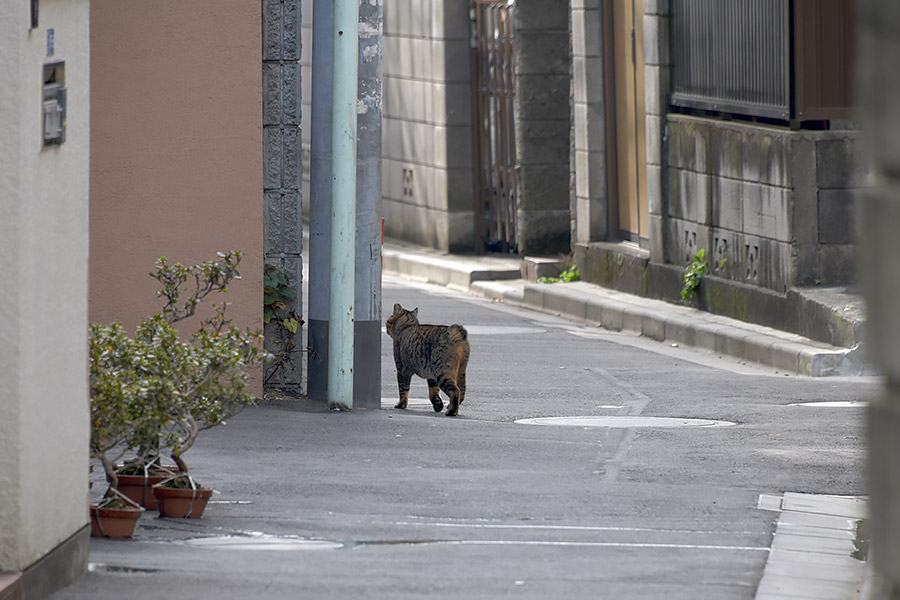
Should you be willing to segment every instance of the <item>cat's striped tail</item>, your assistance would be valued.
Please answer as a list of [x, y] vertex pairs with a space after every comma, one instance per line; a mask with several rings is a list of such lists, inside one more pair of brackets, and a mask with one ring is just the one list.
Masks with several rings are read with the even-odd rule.
[[448, 332], [449, 332], [451, 341], [455, 342], [459, 342], [467, 339], [468, 332], [462, 325], [454, 324], [448, 327]]

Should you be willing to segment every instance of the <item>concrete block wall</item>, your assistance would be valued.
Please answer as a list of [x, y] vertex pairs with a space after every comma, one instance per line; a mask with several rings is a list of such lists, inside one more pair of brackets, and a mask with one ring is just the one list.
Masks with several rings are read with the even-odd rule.
[[569, 26], [570, 19], [569, 2], [565, 0], [517, 0], [514, 12], [516, 103], [516, 174], [518, 187], [517, 212], [517, 241], [519, 254], [554, 254], [570, 251], [571, 235], [571, 168], [570, 164], [571, 92], [571, 52]]
[[[301, 0], [262, 0], [262, 77], [264, 240], [265, 263], [274, 266], [286, 275], [296, 296], [290, 307], [296, 314], [302, 315], [302, 183], [301, 118], [303, 113], [301, 84], [303, 69], [300, 62], [303, 38], [301, 4]], [[296, 358], [287, 370], [278, 373], [268, 384], [299, 393], [302, 387], [302, 360]], [[266, 345], [270, 350], [277, 351], [274, 341], [277, 337], [266, 325]]]
[[871, 185], [870, 166], [862, 164], [859, 137], [855, 134], [847, 137], [827, 138], [816, 141], [817, 180], [818, 264], [819, 278], [825, 283], [834, 282], [853, 281], [857, 279], [858, 254], [857, 250], [858, 236], [856, 223], [859, 200], [867, 186]]
[[865, 171], [855, 158], [859, 143], [855, 132], [843, 131], [806, 132], [673, 114], [666, 117], [667, 147], [666, 183], [667, 189], [665, 263], [686, 264], [699, 249], [705, 248], [714, 275], [782, 292], [791, 286], [850, 282], [854, 277], [855, 219], [855, 197], [865, 181]]
[[609, 215], [606, 170], [607, 160], [605, 111], [606, 107], [604, 83], [603, 24], [603, 13], [600, 0], [573, 0], [571, 7], [572, 69], [574, 156], [572, 168], [574, 172], [574, 198], [572, 213], [574, 224], [572, 229], [573, 241], [582, 244], [609, 239]]
[[468, 3], [457, 0], [437, 0], [426, 2], [411, 0], [387, 0], [384, 4], [384, 109], [382, 151], [383, 163], [382, 206], [386, 235], [445, 251], [471, 251], [474, 243], [472, 144], [472, 113]]

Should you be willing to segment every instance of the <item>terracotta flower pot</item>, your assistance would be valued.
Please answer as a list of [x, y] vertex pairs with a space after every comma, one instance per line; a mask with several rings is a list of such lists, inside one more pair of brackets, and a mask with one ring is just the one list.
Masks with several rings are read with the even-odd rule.
[[160, 515], [162, 517], [201, 518], [212, 492], [211, 488], [184, 489], [167, 487], [158, 484], [152, 487]]
[[131, 536], [144, 509], [135, 507], [119, 508], [101, 508], [94, 505], [90, 506], [91, 525], [91, 536], [96, 537], [123, 538]]
[[149, 476], [139, 475], [128, 475], [118, 474], [118, 491], [136, 503], [145, 507], [149, 510], [157, 510], [157, 504], [152, 492], [152, 486], [172, 476], [170, 473], [159, 474], [153, 473]]

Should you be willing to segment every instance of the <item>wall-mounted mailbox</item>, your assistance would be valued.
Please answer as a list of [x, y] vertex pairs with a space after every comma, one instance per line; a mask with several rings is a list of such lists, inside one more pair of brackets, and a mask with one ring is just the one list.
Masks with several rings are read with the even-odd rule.
[[66, 93], [64, 71], [64, 61], [43, 65], [43, 92], [42, 96], [43, 106], [43, 147], [57, 146], [65, 142], [66, 124]]

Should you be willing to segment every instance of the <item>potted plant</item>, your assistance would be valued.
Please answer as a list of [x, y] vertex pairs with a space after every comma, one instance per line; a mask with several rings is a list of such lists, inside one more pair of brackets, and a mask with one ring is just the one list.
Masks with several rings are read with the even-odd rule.
[[[221, 424], [256, 399], [247, 390], [245, 367], [254, 361], [259, 353], [258, 335], [242, 331], [233, 326], [226, 326], [223, 315], [217, 312], [217, 316], [194, 334], [191, 343], [180, 340], [174, 327], [160, 316], [146, 320], [139, 329], [137, 337], [153, 348], [156, 357], [151, 385], [160, 422], [166, 424], [157, 429], [157, 446], [168, 450], [177, 467], [177, 475], [152, 487], [161, 516], [200, 516], [212, 491], [195, 483], [183, 456], [193, 445], [201, 431]], [[173, 508], [168, 502], [174, 498], [177, 506]]]
[[[117, 437], [116, 443], [136, 454], [117, 471], [110, 460], [107, 471], [111, 484], [119, 487], [125, 469], [141, 478], [137, 491], [149, 507], [159, 500], [155, 488], [189, 488], [188, 510], [184, 513], [159, 505], [160, 516], [200, 516], [211, 491], [198, 486], [191, 476], [182, 456], [193, 444], [200, 431], [220, 424], [255, 399], [248, 391], [246, 367], [262, 358], [260, 331], [240, 330], [225, 318], [226, 304], [212, 305], [212, 315], [201, 320], [200, 327], [187, 341], [182, 340], [174, 323], [195, 316], [199, 304], [212, 292], [226, 292], [228, 284], [239, 277], [237, 267], [242, 256], [239, 251], [218, 254], [219, 259], [188, 267], [177, 263], [170, 265], [163, 256], [151, 275], [163, 284], [159, 296], [166, 300], [162, 311], [145, 319], [137, 328], [134, 338], [129, 338], [118, 323], [106, 328], [92, 325], [92, 337], [105, 331], [115, 332], [123, 351], [115, 355], [118, 361], [113, 384], [131, 394], [131, 425]], [[162, 475], [160, 484], [150, 479], [161, 464], [160, 457], [168, 450], [176, 464]], [[148, 487], [152, 498], [147, 498]]]
[[130, 537], [144, 509], [118, 491], [119, 480], [114, 465], [116, 458], [126, 451], [135, 426], [141, 420], [139, 408], [143, 401], [141, 388], [137, 383], [141, 380], [142, 365], [148, 357], [137, 348], [132, 339], [127, 336], [119, 323], [108, 327], [92, 324], [90, 331], [90, 392], [91, 424], [90, 455], [102, 463], [110, 484], [101, 502], [90, 507], [92, 536]]
[[162, 312], [144, 321], [135, 336], [153, 349], [156, 358], [151, 384], [158, 424], [150, 433], [157, 437], [146, 441], [144, 445], [168, 450], [177, 467], [177, 474], [152, 487], [161, 516], [200, 517], [213, 490], [198, 485], [191, 475], [182, 455], [192, 447], [201, 431], [221, 424], [256, 399], [247, 389], [247, 367], [262, 359], [262, 332], [238, 329], [226, 317], [227, 303], [211, 304], [211, 315], [200, 320], [200, 325], [187, 342], [181, 340], [173, 324], [195, 316], [198, 305], [212, 293], [226, 293], [229, 283], [240, 278], [237, 268], [243, 255], [238, 251], [218, 254], [218, 260], [187, 267], [179, 263], [169, 264], [163, 256], [151, 275], [162, 284], [159, 296], [165, 299]]
[[156, 461], [148, 461], [134, 459], [116, 468], [118, 480], [118, 491], [133, 501], [149, 510], [157, 510], [158, 506], [152, 492], [152, 486], [176, 475], [176, 467], [163, 465]]

